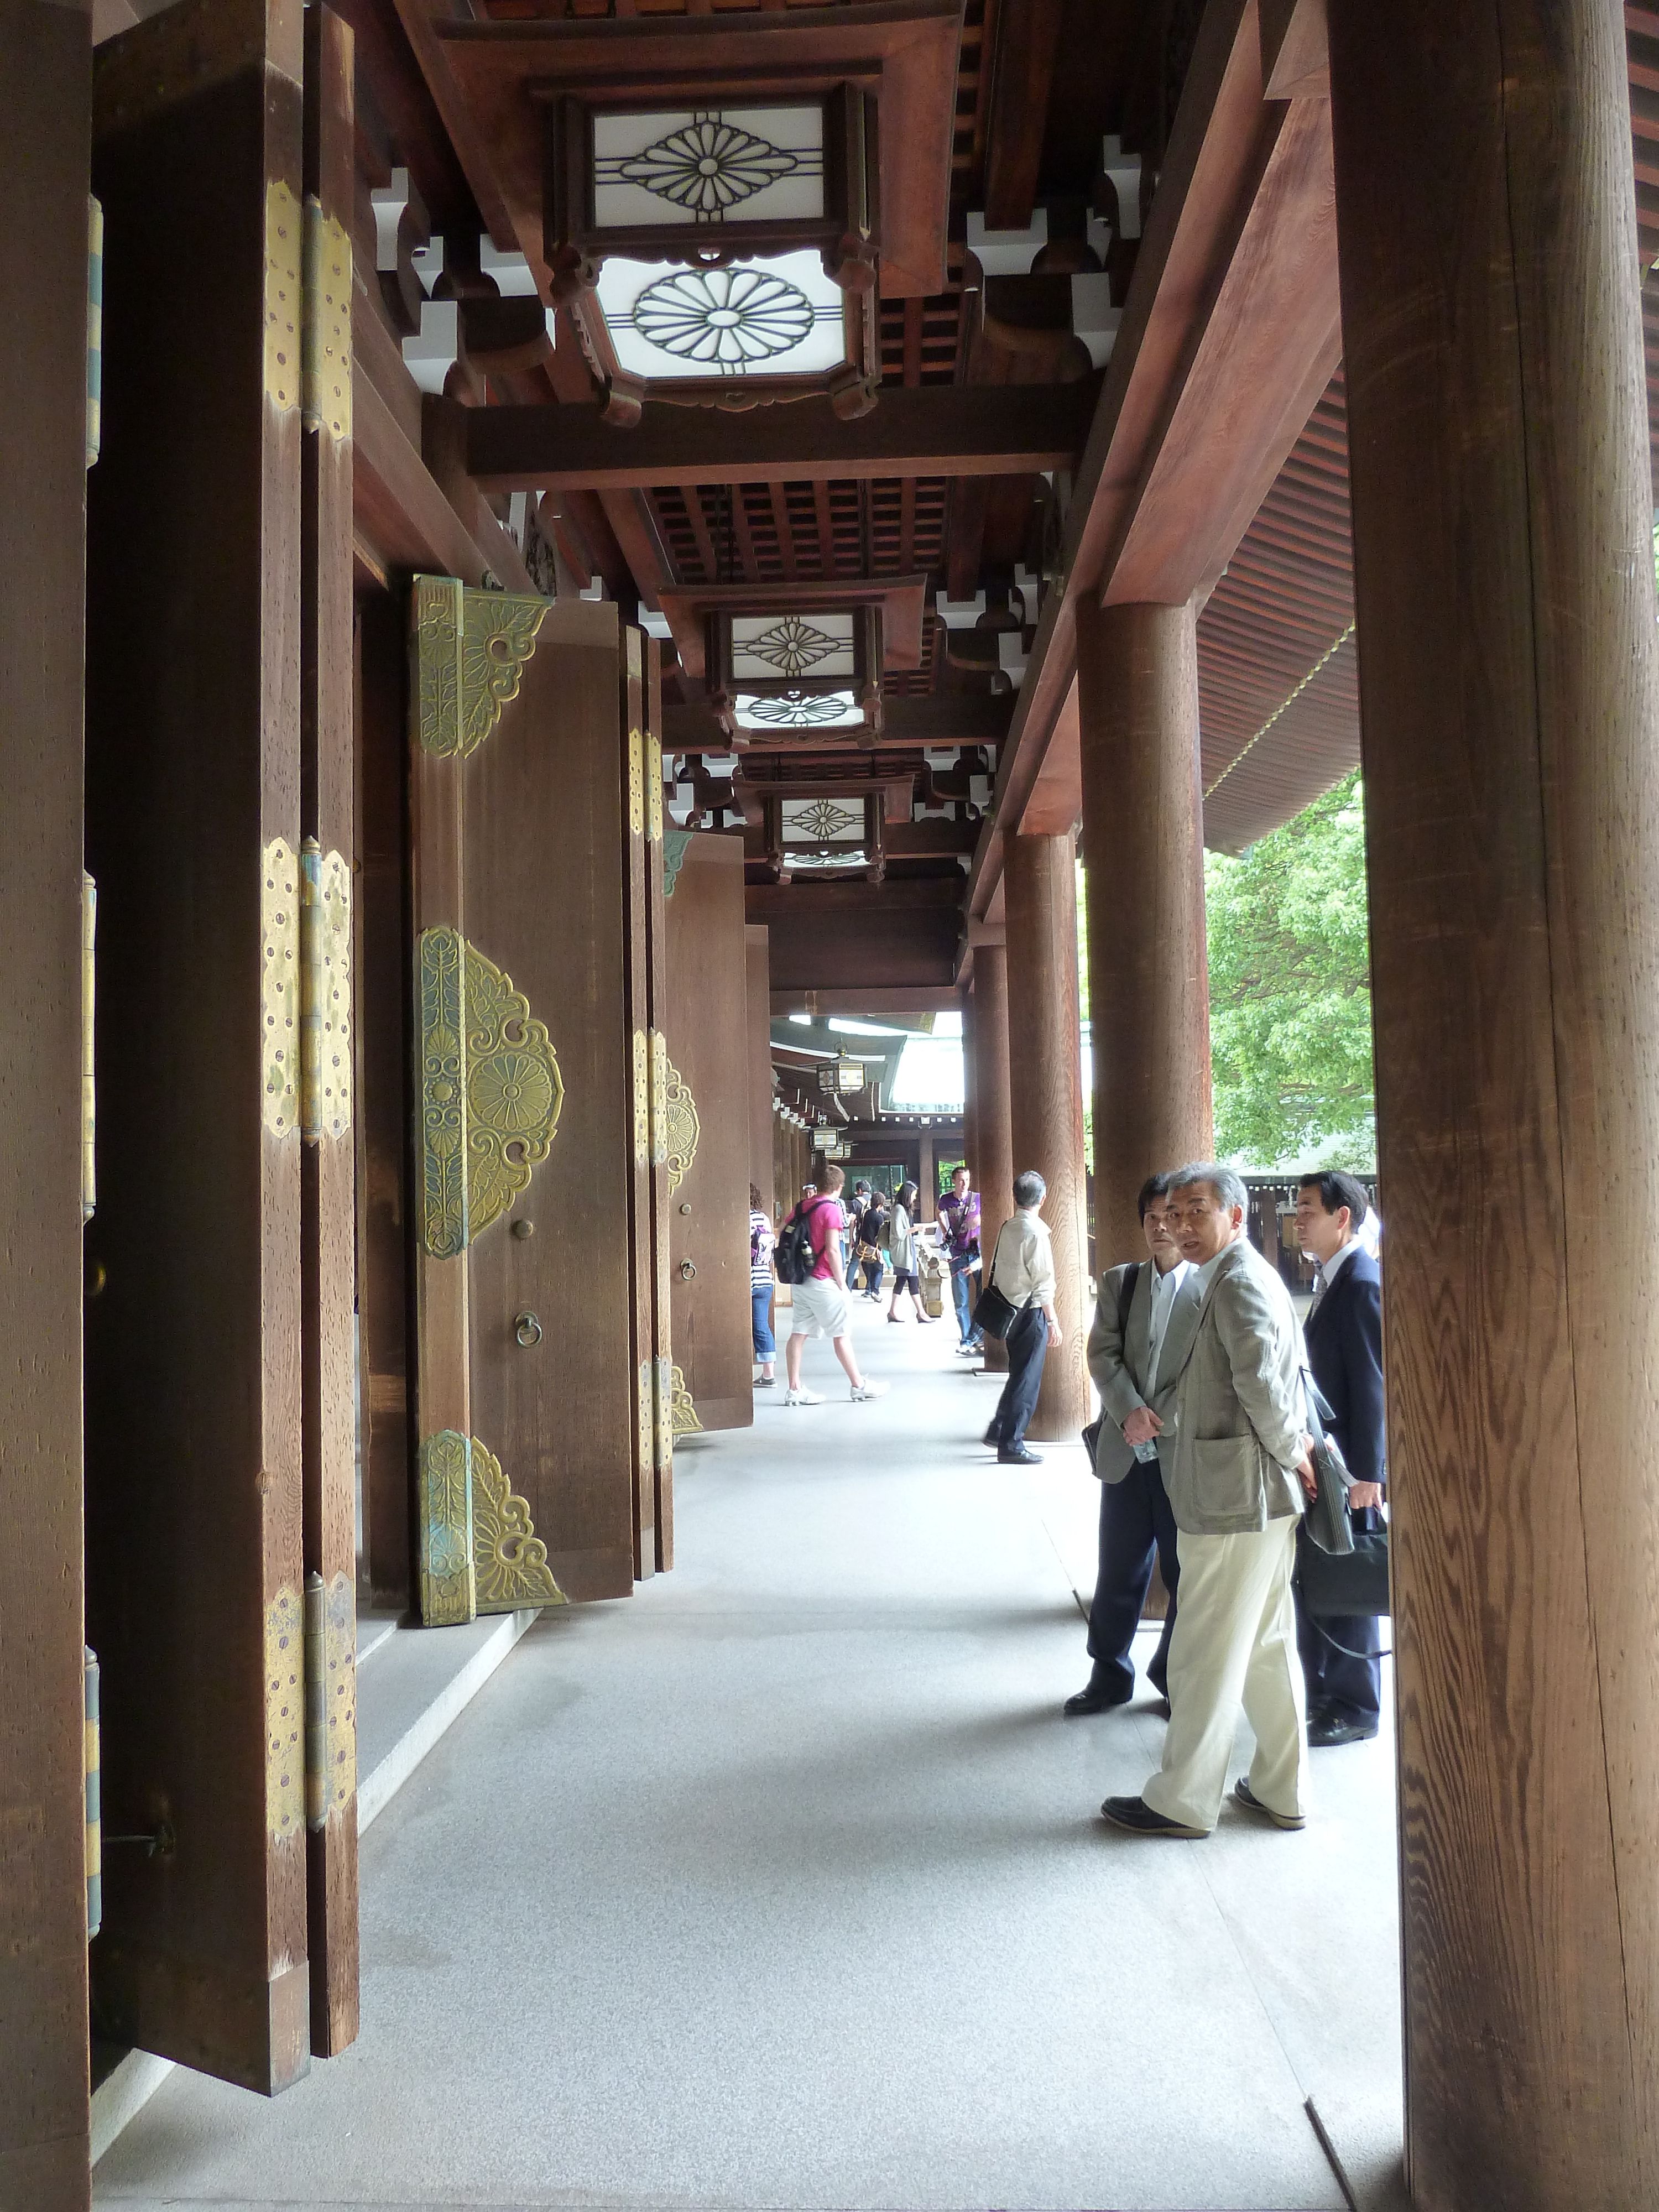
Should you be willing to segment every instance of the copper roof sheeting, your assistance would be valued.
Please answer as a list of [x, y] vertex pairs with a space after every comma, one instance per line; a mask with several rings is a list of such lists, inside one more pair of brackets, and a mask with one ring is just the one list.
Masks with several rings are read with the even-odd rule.
[[1357, 763], [1359, 741], [1344, 383], [1337, 371], [1199, 618], [1197, 635], [1206, 844], [1234, 852], [1292, 817]]

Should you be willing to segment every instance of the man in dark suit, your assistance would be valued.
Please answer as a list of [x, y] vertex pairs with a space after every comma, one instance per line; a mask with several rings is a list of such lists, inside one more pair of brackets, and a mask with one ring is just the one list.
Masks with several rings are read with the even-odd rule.
[[[1353, 1176], [1333, 1170], [1302, 1178], [1296, 1215], [1301, 1249], [1319, 1262], [1322, 1278], [1304, 1328], [1310, 1368], [1334, 1412], [1329, 1428], [1355, 1480], [1348, 1501], [1355, 1532], [1381, 1528], [1386, 1474], [1379, 1268], [1357, 1235], [1369, 1211], [1364, 1189]], [[1378, 1733], [1381, 1702], [1380, 1642], [1377, 1620], [1367, 1616], [1309, 1619], [1298, 1604], [1298, 1641], [1306, 1685], [1310, 1746], [1325, 1747], [1367, 1740]]]

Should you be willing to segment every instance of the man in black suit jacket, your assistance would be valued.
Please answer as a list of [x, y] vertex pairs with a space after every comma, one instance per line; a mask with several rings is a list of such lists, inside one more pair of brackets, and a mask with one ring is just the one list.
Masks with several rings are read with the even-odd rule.
[[[1364, 1189], [1352, 1176], [1330, 1170], [1301, 1179], [1296, 1216], [1302, 1249], [1321, 1264], [1322, 1281], [1304, 1327], [1310, 1368], [1334, 1412], [1329, 1425], [1355, 1481], [1348, 1498], [1355, 1531], [1380, 1528], [1386, 1472], [1379, 1268], [1357, 1237], [1369, 1209]], [[1308, 1618], [1298, 1604], [1298, 1639], [1307, 1690], [1309, 1743], [1320, 1748], [1370, 1739], [1378, 1732], [1381, 1701], [1380, 1638], [1375, 1617]]]

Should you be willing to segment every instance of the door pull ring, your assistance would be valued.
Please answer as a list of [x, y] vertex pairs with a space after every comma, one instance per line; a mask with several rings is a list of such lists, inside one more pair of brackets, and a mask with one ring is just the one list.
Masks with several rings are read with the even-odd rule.
[[526, 1348], [533, 1347], [542, 1340], [544, 1331], [538, 1316], [532, 1311], [526, 1310], [519, 1313], [515, 1318], [514, 1334], [516, 1340], [520, 1346]]
[[679, 1273], [682, 1279], [688, 1282], [694, 1279], [696, 1272], [695, 1265], [690, 1259], [681, 1261]]

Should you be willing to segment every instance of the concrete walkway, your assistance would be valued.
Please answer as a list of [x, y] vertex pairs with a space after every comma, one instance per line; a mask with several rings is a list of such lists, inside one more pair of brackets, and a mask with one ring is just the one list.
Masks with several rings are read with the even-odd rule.
[[762, 1392], [753, 1431], [690, 1439], [677, 1456], [678, 1567], [626, 1601], [576, 1610], [535, 1627], [363, 1839], [363, 2028], [357, 2045], [272, 2103], [179, 2069], [112, 2148], [95, 2175], [104, 2206], [735, 2208], [1334, 2208], [1344, 2202], [1303, 2108], [1312, 2095], [1367, 2211], [1397, 2202], [1400, 2087], [1391, 1746], [1316, 1753], [1316, 1816], [1300, 1836], [1265, 1830], [1231, 1813], [1203, 1844], [1124, 1838], [1097, 1820], [1101, 1796], [1140, 1786], [1162, 1735], [1150, 1705], [1066, 1723], [1058, 1705], [1087, 1673], [1077, 1589], [1091, 1586], [1096, 1491], [1078, 1447], [1051, 1448], [1042, 1469], [999, 1469], [978, 1444], [997, 1387], [950, 1356], [951, 1326], [890, 1328], [861, 1306], [860, 1349], [893, 1395], [854, 1407], [823, 1346], [809, 1347], [808, 1374], [830, 1402], [793, 1411]]

